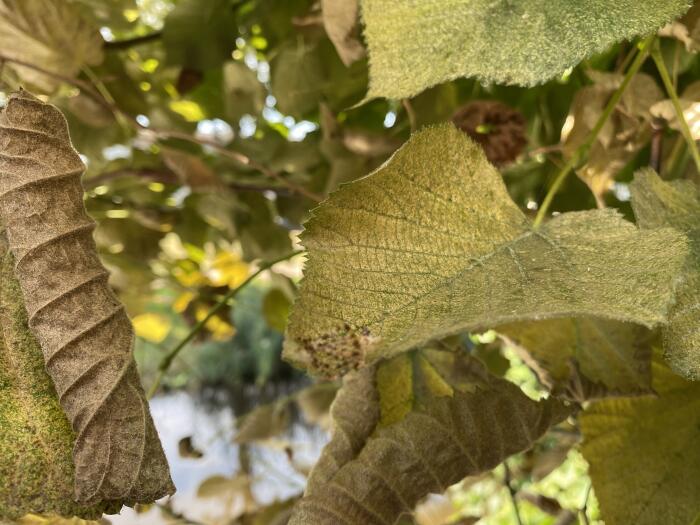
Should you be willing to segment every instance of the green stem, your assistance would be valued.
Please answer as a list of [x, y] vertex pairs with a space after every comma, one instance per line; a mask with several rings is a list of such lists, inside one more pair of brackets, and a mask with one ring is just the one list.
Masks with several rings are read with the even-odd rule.
[[643, 41], [635, 58], [625, 75], [620, 85], [612, 95], [595, 125], [584, 141], [576, 150], [559, 172], [545, 197], [534, 221], [533, 227], [538, 228], [546, 216], [554, 197], [571, 171], [576, 167], [594, 143], [602, 129], [610, 117], [632, 79], [639, 70], [646, 59], [649, 48], [654, 40], [654, 35]]
[[173, 361], [184, 347], [203, 329], [207, 322], [231, 301], [243, 288], [254, 280], [259, 275], [277, 263], [290, 259], [299, 254], [303, 253], [303, 250], [297, 250], [268, 262], [261, 265], [259, 269], [246, 278], [239, 286], [231, 290], [207, 312], [206, 316], [197, 323], [191, 330], [185, 338], [181, 340], [178, 344], [163, 357], [158, 367], [158, 374], [147, 395], [148, 400], [154, 396]]
[[162, 36], [162, 31], [156, 31], [149, 34], [138, 36], [123, 40], [113, 41], [106, 41], [103, 45], [104, 48], [108, 50], [122, 50], [160, 39]]
[[686, 141], [698, 171], [700, 174], [700, 152], [698, 149], [696, 141], [694, 140], [683, 111], [677, 92], [674, 86], [658, 46], [654, 46], [651, 52], [651, 56], [656, 65], [667, 92], [671, 100], [678, 119], [681, 132]]
[[519, 507], [517, 500], [517, 491], [512, 485], [512, 477], [510, 469], [506, 461], [504, 461], [504, 483], [508, 491], [511, 501], [513, 509], [514, 518], [517, 525], [523, 525], [522, 519], [520, 514]]

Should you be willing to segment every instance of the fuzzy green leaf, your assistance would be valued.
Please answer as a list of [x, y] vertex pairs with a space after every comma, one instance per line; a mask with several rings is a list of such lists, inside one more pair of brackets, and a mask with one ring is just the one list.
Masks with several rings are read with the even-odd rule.
[[700, 192], [694, 183], [687, 181], [665, 182], [651, 170], [643, 170], [635, 175], [635, 179], [631, 187], [634, 213], [641, 228], [674, 227], [686, 234], [690, 242], [691, 255], [683, 273], [683, 279], [678, 289], [676, 302], [670, 312], [668, 326], [663, 328], [663, 344], [666, 357], [673, 370], [691, 380], [700, 380], [700, 310], [698, 300], [700, 293]]
[[583, 453], [590, 465], [590, 473], [605, 523], [609, 525], [686, 525], [695, 524], [700, 516], [700, 446], [700, 383], [687, 382], [658, 363], [653, 363], [654, 388], [659, 395], [628, 399], [606, 400], [594, 403], [579, 417], [584, 436]]
[[[332, 408], [335, 425], [333, 437], [310, 476], [305, 496], [297, 506], [289, 525], [384, 525], [396, 523], [401, 515], [412, 511], [416, 503], [428, 493], [438, 493], [467, 476], [490, 470], [510, 455], [528, 448], [552, 425], [566, 417], [568, 409], [553, 399], [535, 402], [523, 394], [517, 386], [492, 376], [475, 360], [464, 355], [430, 351], [409, 356], [403, 355], [379, 366], [375, 382], [373, 367], [349, 375]], [[396, 397], [401, 401], [407, 391], [390, 387], [385, 381], [389, 377], [409, 387], [412, 402], [401, 415], [392, 408], [402, 404], [390, 402]], [[382, 368], [388, 371], [383, 379]]]
[[370, 60], [370, 97], [404, 98], [412, 96], [433, 85], [464, 76], [476, 77], [483, 81], [507, 84], [534, 85], [553, 78], [592, 54], [602, 51], [615, 42], [651, 33], [687, 10], [692, 2], [686, 0], [497, 0], [362, 0], [362, 11]]
[[687, 255], [686, 240], [673, 229], [639, 230], [610, 209], [562, 214], [536, 230], [510, 198], [499, 174], [486, 160], [481, 148], [449, 124], [416, 133], [384, 166], [371, 175], [343, 187], [316, 209], [301, 238], [309, 253], [299, 297], [290, 317], [285, 345], [286, 358], [317, 373], [333, 376], [422, 345], [430, 340], [466, 330], [476, 330], [522, 320], [591, 315], [652, 326], [665, 321], [675, 279]]

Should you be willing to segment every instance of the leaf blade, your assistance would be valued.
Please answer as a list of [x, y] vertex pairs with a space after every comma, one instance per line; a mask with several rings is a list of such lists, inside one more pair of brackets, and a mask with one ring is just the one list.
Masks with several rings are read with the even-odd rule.
[[308, 250], [304, 281], [290, 317], [285, 344], [285, 358], [314, 372], [332, 376], [421, 345], [430, 340], [466, 330], [486, 329], [501, 324], [520, 320], [590, 315], [653, 326], [664, 321], [672, 295], [672, 283], [687, 253], [684, 238], [670, 228], [641, 231], [609, 209], [559, 215], [536, 231], [510, 198], [498, 172], [486, 161], [481, 149], [449, 124], [419, 132], [383, 166], [371, 175], [342, 187], [314, 211], [301, 238]]

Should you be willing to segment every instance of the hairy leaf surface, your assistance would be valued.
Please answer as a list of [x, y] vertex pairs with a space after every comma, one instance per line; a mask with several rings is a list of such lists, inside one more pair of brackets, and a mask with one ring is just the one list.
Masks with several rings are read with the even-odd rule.
[[[412, 512], [416, 503], [428, 493], [438, 493], [467, 476], [474, 475], [493, 468], [510, 455], [528, 448], [552, 425], [566, 417], [568, 409], [555, 400], [535, 402], [523, 394], [517, 386], [490, 375], [475, 359], [446, 352], [427, 351], [397, 357], [378, 366], [376, 379], [374, 366], [350, 374], [332, 409], [335, 425], [333, 437], [311, 474], [305, 495], [295, 510], [289, 525], [356, 525], [384, 525], [396, 523], [401, 515]], [[402, 405], [406, 408], [397, 414], [396, 407]], [[389, 378], [399, 386], [386, 383]]]
[[585, 58], [619, 41], [650, 33], [685, 12], [692, 3], [687, 0], [517, 0], [426, 0], [419, 2], [404, 0], [362, 0], [362, 11], [370, 60], [370, 97], [404, 98], [412, 96], [433, 85], [464, 76], [477, 77], [482, 81], [508, 84], [535, 85], [559, 75]]
[[670, 312], [669, 325], [663, 328], [663, 344], [666, 357], [675, 371], [691, 380], [700, 380], [700, 303], [697, 299], [700, 295], [700, 196], [696, 185], [688, 181], [665, 182], [651, 170], [643, 170], [635, 175], [635, 180], [631, 186], [633, 209], [639, 225], [643, 228], [674, 227], [686, 234], [690, 242], [691, 253], [683, 274], [683, 280], [679, 287], [676, 302]]
[[582, 317], [507, 324], [496, 329], [529, 354], [528, 362], [536, 371], [541, 381], [556, 393], [566, 395], [580, 401], [609, 395], [649, 393], [651, 389], [651, 335], [647, 329], [638, 325], [590, 317]]
[[[75, 76], [83, 66], [99, 64], [102, 60], [102, 38], [97, 30], [81, 17], [76, 7], [65, 1], [41, 0], [0, 0], [0, 53], [10, 58], [24, 62], [63, 76]], [[16, 71], [22, 80], [45, 91], [51, 91], [59, 84], [55, 79], [34, 69], [9, 62], [6, 65]]]
[[499, 174], [486, 160], [481, 148], [449, 124], [418, 132], [389, 162], [371, 175], [343, 187], [315, 210], [301, 238], [309, 253], [300, 295], [291, 313], [284, 353], [288, 359], [317, 373], [332, 376], [418, 346], [429, 340], [465, 330], [476, 330], [522, 320], [590, 315], [653, 326], [665, 320], [674, 280], [687, 254], [685, 238], [673, 229], [640, 230], [610, 209], [562, 214], [536, 230], [510, 198]]
[[29, 325], [42, 347], [47, 368], [56, 388], [62, 406], [77, 433], [74, 451], [76, 498], [84, 502], [106, 499], [121, 499], [127, 502], [152, 501], [174, 491], [166, 460], [150, 415], [133, 357], [134, 332], [124, 309], [108, 285], [108, 274], [98, 258], [92, 235], [94, 224], [85, 211], [80, 177], [84, 166], [71, 144], [65, 119], [58, 110], [24, 91], [10, 96], [8, 104], [0, 114], [0, 218], [7, 230], [9, 246], [16, 259], [15, 272], [20, 283], [29, 315]]
[[75, 436], [60, 406], [50, 378], [45, 370], [41, 348], [29, 329], [20, 288], [13, 274], [14, 261], [8, 250], [6, 238], [3, 233], [0, 238], [0, 519], [16, 519], [30, 512], [63, 515], [79, 515], [86, 518], [98, 518], [104, 512], [115, 512], [122, 504], [106, 505], [100, 502], [90, 507], [77, 504], [73, 499], [74, 470], [71, 455], [72, 444]]
[[689, 382], [674, 374], [660, 363], [653, 363], [654, 388], [659, 395], [628, 399], [612, 399], [594, 403], [579, 417], [584, 436], [583, 453], [590, 465], [590, 474], [606, 525], [658, 525], [693, 525], [700, 516], [700, 446], [700, 383]]

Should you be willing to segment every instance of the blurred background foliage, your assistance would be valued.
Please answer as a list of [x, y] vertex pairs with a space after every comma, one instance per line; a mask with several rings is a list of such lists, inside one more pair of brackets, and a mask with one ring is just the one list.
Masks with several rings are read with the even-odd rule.
[[[263, 263], [291, 254], [309, 210], [336, 188], [377, 168], [418, 128], [449, 119], [483, 145], [491, 161], [500, 167], [513, 199], [533, 216], [560, 166], [581, 143], [619, 83], [636, 46], [624, 42], [537, 88], [503, 87], [461, 79], [434, 87], [409, 100], [366, 100], [368, 70], [359, 29], [348, 35], [342, 28], [356, 23], [317, 0], [0, 0], [0, 102], [21, 85], [57, 105], [67, 116], [73, 141], [85, 163], [86, 206], [98, 224], [95, 236], [103, 260], [112, 272], [112, 282], [132, 316], [138, 337], [137, 357], [147, 389], [154, 382], [166, 354]], [[107, 519], [115, 523], [200, 523], [283, 524], [320, 447], [327, 441], [328, 409], [336, 385], [314, 385], [279, 359], [286, 317], [302, 271], [298, 255], [274, 266], [211, 316], [163, 375], [164, 392], [153, 400], [154, 416], [165, 441], [179, 492], [173, 499]], [[595, 523], [598, 511], [581, 455], [570, 447], [579, 440], [578, 428], [554, 428], [537, 447], [478, 479], [469, 479], [420, 505], [414, 519], [419, 525], [514, 524], [513, 501], [517, 502], [523, 524]], [[657, 165], [665, 178], [698, 178], [653, 64], [645, 65], [593, 146], [590, 158], [555, 197], [554, 211], [613, 206], [630, 215], [628, 182], [638, 166]], [[686, 18], [662, 30], [661, 50], [682, 98], [693, 133], [700, 135], [700, 65], [696, 57], [696, 7]], [[533, 396], [543, 395], [536, 378], [517, 356], [489, 333], [457, 341], [484, 360], [492, 371], [522, 385]], [[54, 523], [50, 517], [27, 516], [21, 523]]]

